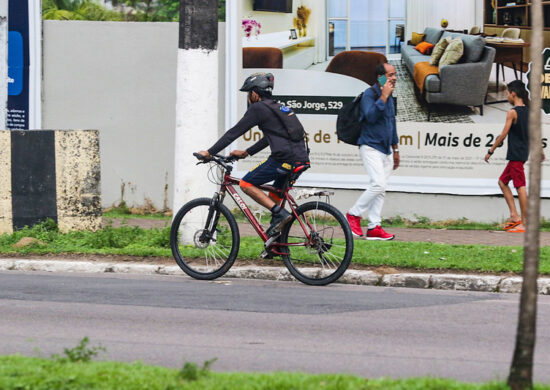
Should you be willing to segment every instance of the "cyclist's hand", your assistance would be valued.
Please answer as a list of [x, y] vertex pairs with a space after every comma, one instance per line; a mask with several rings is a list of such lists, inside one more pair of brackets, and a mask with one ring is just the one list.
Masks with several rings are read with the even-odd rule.
[[235, 150], [230, 153], [230, 156], [232, 156], [236, 157], [240, 159], [245, 158], [248, 156], [248, 152], [245, 150]]
[[206, 159], [210, 159], [211, 157], [210, 153], [207, 151], [200, 151], [197, 153], [201, 155]]

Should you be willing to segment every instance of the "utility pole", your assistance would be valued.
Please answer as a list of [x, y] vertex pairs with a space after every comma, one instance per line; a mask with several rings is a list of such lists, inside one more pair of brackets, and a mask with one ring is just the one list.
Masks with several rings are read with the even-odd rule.
[[537, 293], [537, 281], [539, 269], [540, 247], [540, 203], [542, 151], [541, 120], [542, 111], [541, 88], [543, 37], [543, 9], [541, 0], [531, 0], [532, 29], [530, 54], [532, 63], [530, 75], [530, 96], [531, 100], [529, 110], [529, 183], [526, 232], [524, 247], [523, 280], [520, 301], [520, 306], [515, 349], [508, 379], [508, 384], [512, 390], [532, 389], [533, 383], [533, 368], [536, 337]]
[[206, 149], [214, 144], [218, 136], [218, 0], [180, 0], [179, 45], [177, 68], [177, 90], [176, 113], [174, 191], [173, 207], [174, 213], [188, 201], [197, 197], [212, 196], [216, 187], [207, 178], [208, 170], [206, 166], [196, 166], [197, 160], [191, 153]]
[[7, 60], [8, 48], [8, 6], [9, 0], [0, 0], [0, 130], [6, 129], [7, 113], [8, 83], [8, 64]]

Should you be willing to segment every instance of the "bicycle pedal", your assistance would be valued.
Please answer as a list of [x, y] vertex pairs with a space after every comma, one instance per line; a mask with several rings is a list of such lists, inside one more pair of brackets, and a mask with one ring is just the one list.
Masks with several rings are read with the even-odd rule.
[[270, 247], [273, 243], [274, 242], [279, 238], [280, 234], [280, 232], [278, 233], [272, 237], [271, 237], [265, 242], [264, 246], [266, 249]]
[[260, 256], [262, 259], [266, 259], [266, 258], [270, 257], [270, 252], [269, 252], [265, 250], [260, 254]]

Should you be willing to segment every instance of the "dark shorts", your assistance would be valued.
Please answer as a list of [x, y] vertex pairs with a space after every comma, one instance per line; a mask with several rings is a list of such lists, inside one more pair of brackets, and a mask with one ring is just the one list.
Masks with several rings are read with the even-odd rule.
[[526, 162], [520, 161], [509, 161], [499, 179], [501, 181], [507, 186], [511, 179], [515, 188], [518, 188], [526, 186], [526, 182], [524, 170], [524, 163]]
[[242, 186], [246, 186], [246, 183], [257, 186], [274, 181], [273, 185], [275, 188], [282, 189], [288, 177], [288, 173], [292, 171], [292, 165], [287, 163], [281, 163], [269, 158], [262, 162], [250, 171], [242, 178], [241, 183]]

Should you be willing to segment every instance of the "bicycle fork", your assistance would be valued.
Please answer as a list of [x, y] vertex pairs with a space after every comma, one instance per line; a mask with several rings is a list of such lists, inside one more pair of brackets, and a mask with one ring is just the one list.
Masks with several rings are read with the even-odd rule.
[[218, 206], [220, 202], [220, 195], [217, 191], [211, 200], [206, 221], [205, 226], [201, 235], [200, 234], [199, 241], [202, 243], [209, 243], [214, 237], [219, 219], [220, 213]]

